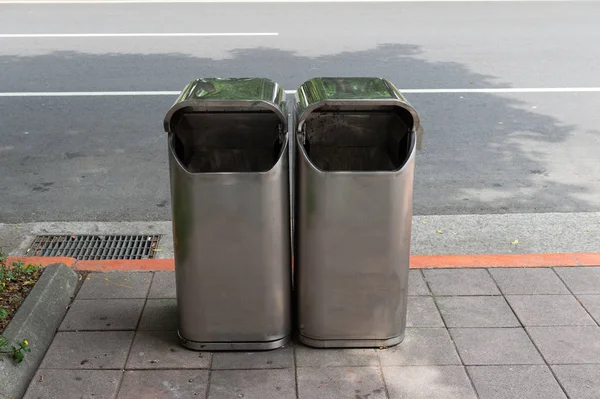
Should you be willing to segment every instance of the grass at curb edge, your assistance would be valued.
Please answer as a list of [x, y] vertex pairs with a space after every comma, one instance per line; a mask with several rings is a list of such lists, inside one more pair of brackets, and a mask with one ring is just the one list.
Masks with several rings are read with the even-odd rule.
[[7, 337], [2, 334], [21, 304], [35, 285], [41, 275], [43, 270], [41, 265], [36, 265], [19, 261], [7, 263], [7, 258], [5, 254], [0, 251], [0, 355], [7, 355], [13, 359], [17, 364], [23, 361], [25, 353], [30, 351], [28, 340], [23, 337]]

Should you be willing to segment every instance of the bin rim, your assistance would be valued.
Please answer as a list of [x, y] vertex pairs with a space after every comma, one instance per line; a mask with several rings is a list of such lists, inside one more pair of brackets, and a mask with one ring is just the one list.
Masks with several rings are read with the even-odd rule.
[[168, 149], [170, 158], [172, 156], [174, 161], [185, 176], [190, 177], [204, 176], [206, 178], [213, 178], [216, 176], [225, 176], [239, 178], [252, 178], [256, 176], [267, 177], [276, 173], [275, 170], [284, 160], [285, 155], [289, 152], [289, 140], [285, 140], [282, 145], [281, 151], [279, 153], [278, 158], [273, 167], [267, 170], [261, 171], [237, 172], [204, 172], [198, 173], [190, 172], [183, 164], [180, 159], [176, 156], [172, 141], [173, 136], [169, 135], [167, 142]]
[[[331, 108], [343, 111], [358, 108], [368, 110], [370, 106], [376, 111], [376, 107], [387, 106], [394, 106], [406, 110], [412, 115], [413, 123], [410, 130], [416, 134], [420, 127], [420, 119], [417, 112], [393, 84], [384, 78], [376, 77], [321, 77], [311, 79], [303, 83], [296, 91], [296, 107], [297, 131], [301, 131], [310, 114], [322, 108]], [[355, 88], [345, 92], [326, 90], [324, 85], [328, 85], [353, 84]], [[365, 92], [369, 84], [377, 87], [380, 91]]]
[[415, 155], [417, 148], [417, 140], [416, 135], [413, 135], [411, 139], [411, 147], [409, 155], [401, 166], [392, 170], [372, 170], [368, 171], [362, 170], [324, 170], [315, 165], [308, 154], [302, 142], [300, 137], [296, 134], [296, 141], [295, 145], [298, 151], [304, 160], [314, 173], [319, 175], [354, 176], [352, 177], [361, 176], [387, 176], [400, 174], [404, 172], [410, 161]]
[[[174, 133], [172, 122], [179, 113], [197, 112], [261, 112], [269, 111], [274, 113], [282, 123], [283, 132], [287, 132], [287, 108], [284, 89], [277, 83], [269, 79], [263, 78], [199, 78], [191, 82], [184, 88], [175, 102], [168, 111], [163, 122], [165, 132]], [[213, 85], [218, 82], [222, 87], [233, 89], [237, 86], [241, 87], [245, 83], [252, 83], [258, 87], [252, 92], [248, 92], [247, 99], [236, 96], [230, 96], [223, 92], [206, 93], [202, 87], [203, 84]]]

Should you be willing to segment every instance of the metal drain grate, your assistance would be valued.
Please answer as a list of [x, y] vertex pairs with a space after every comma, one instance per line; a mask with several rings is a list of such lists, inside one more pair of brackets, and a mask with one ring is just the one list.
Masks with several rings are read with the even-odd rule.
[[30, 248], [27, 250], [26, 255], [31, 256], [64, 257], [71, 257], [81, 260], [139, 259], [149, 259], [154, 257], [160, 237], [160, 235], [38, 235], [34, 240]]

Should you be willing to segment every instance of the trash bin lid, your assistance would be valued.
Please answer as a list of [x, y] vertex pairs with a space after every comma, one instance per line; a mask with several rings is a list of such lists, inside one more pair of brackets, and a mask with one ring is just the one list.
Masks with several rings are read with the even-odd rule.
[[164, 129], [169, 134], [172, 130], [171, 122], [180, 112], [265, 112], [269, 111], [275, 113], [281, 121], [283, 129], [287, 132], [285, 92], [281, 86], [272, 80], [261, 78], [202, 78], [190, 82], [182, 91], [180, 95], [166, 115], [164, 121]]
[[395, 106], [409, 111], [413, 119], [412, 130], [416, 132], [419, 128], [420, 124], [417, 112], [391, 82], [381, 78], [365, 77], [352, 78], [332, 77], [310, 79], [298, 88], [296, 96], [296, 109], [298, 124], [300, 130], [310, 113], [317, 110], [337, 110], [342, 111], [359, 109], [364, 110], [375, 110], [382, 106]]

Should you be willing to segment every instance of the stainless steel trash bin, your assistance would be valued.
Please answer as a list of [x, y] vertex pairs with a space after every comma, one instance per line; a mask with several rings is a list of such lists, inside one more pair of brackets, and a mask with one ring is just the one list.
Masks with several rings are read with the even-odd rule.
[[165, 117], [164, 126], [168, 136], [177, 298], [180, 342], [184, 347], [197, 350], [260, 350], [280, 347], [288, 341], [291, 328], [291, 298], [289, 164], [285, 93], [279, 85], [267, 79], [251, 78], [247, 79], [201, 79], [190, 82]]
[[391, 346], [402, 342], [406, 323], [407, 291], [410, 249], [413, 181], [416, 143], [419, 120], [417, 113], [390, 82], [377, 78], [317, 78], [306, 82], [297, 90], [295, 238], [295, 286], [298, 311], [297, 320], [301, 342], [314, 347], [370, 347]]

